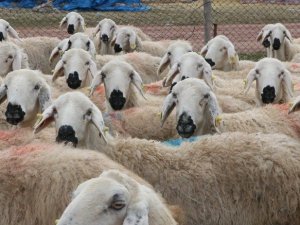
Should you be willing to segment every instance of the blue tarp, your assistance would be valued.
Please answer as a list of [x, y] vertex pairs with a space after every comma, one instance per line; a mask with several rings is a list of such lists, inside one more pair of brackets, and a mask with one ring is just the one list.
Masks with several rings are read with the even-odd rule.
[[[78, 9], [81, 10], [88, 10], [109, 11], [146, 11], [150, 9], [150, 7], [146, 5], [142, 4], [140, 0], [86, 0], [82, 1], [78, 0], [53, 0], [53, 6], [58, 9], [63, 10], [70, 11]], [[33, 0], [20, 0], [22, 1], [14, 0], [0, 0], [0, 8], [32, 8], [46, 2], [46, 0], [35, 1]]]

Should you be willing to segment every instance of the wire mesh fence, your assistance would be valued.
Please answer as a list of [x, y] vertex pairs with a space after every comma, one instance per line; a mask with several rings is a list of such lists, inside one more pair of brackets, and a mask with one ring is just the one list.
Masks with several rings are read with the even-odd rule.
[[[212, 37], [218, 34], [223, 34], [229, 37], [235, 45], [240, 54], [244, 54], [246, 58], [252, 55], [261, 54], [264, 50], [260, 44], [256, 42], [256, 37], [261, 28], [266, 24], [280, 22], [286, 25], [291, 32], [293, 37], [300, 37], [300, 0], [145, 0], [141, 2], [151, 8], [147, 11], [139, 12], [101, 11], [79, 11], [85, 19], [88, 29], [95, 27], [98, 22], [104, 18], [111, 18], [118, 24], [131, 24], [139, 27], [155, 40], [166, 39], [184, 39], [192, 42], [196, 50], [200, 50], [204, 43], [205, 37]], [[69, 36], [64, 30], [60, 30], [58, 26], [60, 21], [68, 12], [49, 7], [45, 7], [38, 10], [30, 9], [12, 8], [14, 9], [0, 8], [0, 17], [10, 22], [11, 25], [15, 27], [21, 37], [38, 36], [49, 36], [63, 38]]]

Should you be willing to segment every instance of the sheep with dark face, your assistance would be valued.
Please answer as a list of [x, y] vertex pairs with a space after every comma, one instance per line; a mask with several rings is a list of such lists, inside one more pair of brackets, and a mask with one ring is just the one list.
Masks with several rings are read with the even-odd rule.
[[234, 46], [232, 43], [226, 36], [222, 35], [218, 35], [212, 39], [202, 48], [200, 53], [206, 60], [211, 66], [213, 70], [214, 69], [225, 71], [238, 70], [239, 68], [239, 58]]
[[37, 112], [43, 112], [45, 108], [46, 108], [51, 104], [50, 87], [43, 78], [41, 72], [25, 69], [21, 69], [9, 73], [4, 80], [0, 87], [0, 103], [7, 101], [7, 105], [5, 114], [7, 122], [13, 125], [25, 126], [29, 126], [34, 124], [36, 117]]
[[6, 20], [0, 19], [0, 42], [9, 40], [8, 38], [9, 36], [16, 39], [20, 40], [18, 34], [15, 30]]
[[70, 12], [61, 20], [60, 24], [60, 28], [65, 28], [66, 26], [68, 34], [73, 34], [79, 32], [84, 32], [85, 28], [85, 23], [84, 19], [79, 13], [75, 12]]
[[253, 81], [256, 81], [256, 101], [258, 106], [261, 106], [265, 104], [276, 103], [284, 103], [288, 102], [293, 95], [291, 74], [279, 60], [272, 58], [264, 58], [257, 62], [254, 69], [250, 71], [247, 77], [246, 94], [251, 86]]

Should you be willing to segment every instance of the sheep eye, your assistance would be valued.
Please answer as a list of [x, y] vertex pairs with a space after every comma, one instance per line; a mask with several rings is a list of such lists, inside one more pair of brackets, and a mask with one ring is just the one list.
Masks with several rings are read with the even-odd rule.
[[188, 50], [188, 52], [192, 52], [192, 50]]
[[175, 98], [177, 98], [177, 94], [176, 93], [172, 93], [172, 97]]
[[35, 84], [34, 90], [39, 90], [40, 88], [41, 87], [37, 84], [36, 86]]
[[180, 62], [179, 64], [178, 62], [177, 67], [180, 68], [181, 66]]
[[8, 87], [7, 84], [6, 86], [5, 84], [4, 87], [7, 91]]
[[171, 54], [171, 52], [166, 53], [170, 56]]
[[257, 69], [255, 70], [256, 74], [259, 74], [259, 70]]
[[111, 30], [115, 29], [115, 26], [113, 26], [112, 25]]
[[127, 34], [127, 37], [130, 37], [130, 34]]
[[89, 65], [91, 63], [89, 61], [85, 63], [85, 65]]
[[92, 109], [88, 109], [86, 113], [87, 116], [91, 116], [92, 112]]
[[10, 55], [9, 54], [8, 59], [12, 59], [13, 57], [14, 56]]
[[209, 98], [210, 95], [208, 93], [204, 95], [204, 98], [207, 98], [205, 99]]
[[203, 66], [202, 64], [198, 64], [198, 66], [199, 68]]
[[106, 74], [103, 72], [101, 72], [102, 79], [106, 78]]
[[122, 201], [115, 201], [117, 202], [113, 202], [110, 207], [111, 208], [115, 210], [120, 210], [124, 208], [125, 207], [125, 203]]
[[9, 26], [7, 26], [6, 29], [9, 29]]
[[66, 61], [63, 61], [63, 64], [66, 64]]

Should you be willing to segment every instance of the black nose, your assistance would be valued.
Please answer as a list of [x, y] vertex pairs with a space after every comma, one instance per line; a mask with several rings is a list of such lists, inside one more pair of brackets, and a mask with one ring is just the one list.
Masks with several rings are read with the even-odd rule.
[[70, 34], [74, 34], [75, 28], [74, 30], [74, 26], [75, 25], [72, 24], [68, 25], [67, 33], [68, 32]]
[[208, 62], [206, 63], [209, 63], [212, 68], [215, 64], [216, 63], [211, 60], [213, 59], [207, 58], [204, 59]]
[[76, 148], [77, 143], [78, 145], [78, 140], [75, 136], [75, 132], [73, 128], [71, 126], [67, 125], [64, 125], [60, 127], [58, 131], [58, 136], [57, 134], [56, 140], [58, 143], [63, 142], [67, 143], [71, 142]]
[[262, 44], [264, 44], [262, 45], [266, 48], [270, 47], [271, 44], [269, 40], [267, 39], [265, 39]]
[[184, 112], [184, 113], [180, 115], [176, 128], [179, 135], [184, 138], [188, 138], [192, 136], [194, 134], [196, 127], [192, 119], [188, 114]]
[[275, 88], [268, 85], [269, 86], [266, 86], [263, 90], [263, 94], [261, 94], [262, 100], [262, 102], [266, 104], [273, 103], [274, 100], [276, 96], [275, 93]]
[[104, 34], [101, 36], [102, 41], [104, 42], [108, 42], [109, 38], [108, 39], [108, 35]]
[[75, 71], [74, 73], [70, 73], [67, 79], [67, 83], [70, 88], [75, 89], [79, 88], [81, 86], [81, 82], [82, 82], [79, 78], [79, 76], [77, 72]]
[[4, 36], [2, 32], [0, 32], [0, 41], [1, 43], [4, 39]]
[[273, 48], [275, 50], [279, 50], [279, 49], [281, 45], [281, 43], [279, 39], [277, 38], [274, 39]]
[[122, 51], [122, 49], [119, 44], [115, 44], [114, 47], [115, 52], [117, 53]]
[[123, 95], [123, 93], [119, 90], [113, 90], [110, 96], [109, 101], [109, 102], [111, 106], [114, 110], [120, 110], [124, 107], [126, 100], [126, 99]]
[[22, 109], [20, 105], [14, 105], [10, 103], [8, 103], [6, 113], [5, 111], [6, 121], [9, 123], [13, 125], [17, 125], [19, 123], [24, 120], [25, 113]]

